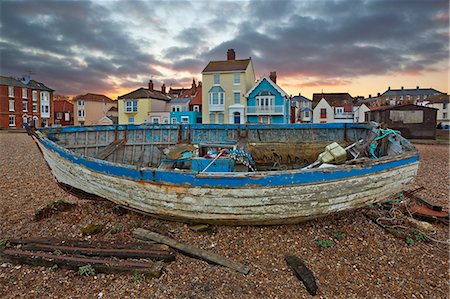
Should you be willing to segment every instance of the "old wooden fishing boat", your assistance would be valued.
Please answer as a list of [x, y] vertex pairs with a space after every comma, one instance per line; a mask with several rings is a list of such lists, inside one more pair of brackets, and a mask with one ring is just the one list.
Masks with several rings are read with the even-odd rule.
[[[293, 223], [341, 211], [358, 208], [379, 201], [402, 190], [417, 174], [419, 157], [414, 147], [396, 133], [391, 134], [367, 124], [304, 124], [282, 125], [129, 125], [46, 128], [31, 132], [56, 180], [60, 183], [109, 200], [119, 205], [163, 218], [191, 222], [216, 223], [236, 225], [249, 224], [261, 225], [270, 224]], [[323, 163], [313, 163], [326, 146], [334, 141], [346, 148], [346, 156], [339, 166], [323, 162], [324, 168], [313, 167]]]

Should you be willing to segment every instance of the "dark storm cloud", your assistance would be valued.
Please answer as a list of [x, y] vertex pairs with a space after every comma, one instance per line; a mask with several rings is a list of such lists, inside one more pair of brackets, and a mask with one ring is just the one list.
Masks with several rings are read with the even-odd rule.
[[[19, 75], [29, 70], [34, 71], [38, 80], [43, 80], [47, 78], [58, 92], [70, 94], [90, 91], [95, 92], [107, 92], [113, 87], [107, 77], [109, 75], [120, 77], [136, 76], [136, 74], [153, 75], [161, 75], [152, 67], [160, 64], [153, 56], [141, 50], [139, 46], [123, 29], [122, 24], [111, 20], [104, 8], [90, 2], [42, 1], [38, 2], [1, 2], [1, 38], [3, 42], [1, 46], [1, 67], [3, 75]], [[68, 83], [65, 79], [73, 81]]]
[[[432, 64], [441, 62], [448, 57], [448, 36], [439, 31], [448, 31], [448, 2], [439, 0], [433, 1], [416, 1], [368, 0], [363, 2], [351, 1], [310, 1], [306, 2], [270, 1], [251, 2], [248, 6], [247, 18], [238, 25], [237, 36], [202, 54], [206, 61], [225, 59], [226, 48], [236, 48], [238, 58], [253, 57], [258, 73], [265, 74], [272, 70], [277, 70], [281, 76], [316, 77], [322, 78], [319, 82], [330, 82], [332, 86], [337, 82], [347, 83], [349, 78], [354, 78], [365, 75], [386, 74], [405, 71], [414, 68], [418, 71], [430, 70]], [[182, 63], [188, 68], [189, 62], [183, 59]], [[305, 83], [310, 81], [305, 77]]]

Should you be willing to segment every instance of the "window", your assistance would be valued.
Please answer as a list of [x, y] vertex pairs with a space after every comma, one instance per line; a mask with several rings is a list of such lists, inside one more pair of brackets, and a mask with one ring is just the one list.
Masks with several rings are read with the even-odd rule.
[[152, 119], [152, 123], [155, 124], [159, 124], [160, 122], [160, 117], [153, 117]]
[[198, 112], [199, 112], [199, 106], [198, 105], [194, 105], [193, 107], [193, 111]]
[[28, 117], [27, 116], [23, 116], [23, 122], [24, 126], [26, 124], [28, 124]]
[[222, 92], [213, 92], [209, 94], [210, 96], [210, 105], [223, 105], [224, 103], [224, 93]]
[[78, 110], [78, 118], [83, 119], [85, 116], [85, 110]]
[[443, 119], [447, 119], [448, 117], [448, 113], [444, 112], [443, 115]]
[[137, 101], [125, 101], [125, 112], [137, 112]]
[[32, 99], [33, 101], [37, 101], [37, 92], [38, 91], [34, 90], [32, 92]]
[[12, 86], [8, 86], [8, 93], [9, 97], [14, 97], [14, 87]]
[[344, 110], [344, 108], [342, 107], [337, 107], [335, 108], [336, 110], [335, 109], [336, 112], [334, 113], [339, 114], [343, 114]]
[[27, 101], [23, 101], [23, 112], [28, 112], [28, 102]]
[[234, 104], [240, 104], [240, 94], [239, 90], [237, 93], [236, 91], [233, 93], [234, 97]]
[[224, 114], [222, 113], [218, 113], [218, 122], [219, 124], [223, 124], [224, 122]]
[[447, 109], [448, 107], [448, 103], [443, 103], [443, 109]]
[[304, 114], [305, 118], [309, 118], [310, 116], [310, 112], [308, 111], [304, 111]]
[[174, 124], [178, 123], [177, 122], [177, 121], [176, 117], [172, 117], [171, 119], [171, 123]]
[[427, 99], [427, 97], [429, 96], [425, 95], [424, 94], [423, 99]]
[[57, 112], [56, 116], [58, 120], [59, 119], [62, 119], [62, 112]]
[[169, 124], [169, 118], [164, 118], [163, 121], [164, 124]]
[[234, 76], [234, 85], [240, 85], [240, 73], [235, 73]]
[[10, 115], [9, 118], [9, 126], [15, 126], [15, 117], [14, 115]]
[[32, 105], [32, 110], [33, 112], [37, 112], [37, 105], [38, 104], [34, 103]]
[[134, 117], [128, 117], [128, 124], [134, 124]]
[[48, 92], [42, 92], [40, 93], [41, 101], [49, 101], [48, 94], [49, 96]]
[[256, 99], [257, 112], [273, 112], [275, 107], [274, 108], [274, 103], [275, 97], [273, 96], [257, 96]]
[[215, 115], [216, 117], [215, 113], [210, 113], [210, 122], [211, 124], [215, 124], [216, 123], [216, 119]]
[[45, 105], [45, 113], [49, 113], [49, 106], [47, 105]]
[[259, 116], [258, 118], [258, 122], [261, 123], [266, 124], [270, 124], [272, 123], [271, 118], [270, 116]]
[[220, 74], [215, 74], [213, 75], [214, 77], [213, 81], [214, 79], [213, 85], [220, 85]]
[[326, 118], [327, 116], [327, 112], [326, 108], [321, 108], [320, 113], [320, 118]]
[[14, 100], [9, 100], [9, 111], [14, 111], [15, 110], [14, 107]]
[[181, 116], [181, 123], [186, 124], [190, 123], [189, 122], [189, 116]]
[[64, 120], [66, 121], [70, 121], [70, 113], [64, 113], [64, 118], [65, 116]]
[[80, 100], [77, 102], [78, 106], [81, 106], [79, 107], [84, 106], [85, 106], [85, 101], [84, 100]]
[[27, 88], [22, 88], [22, 97], [23, 99], [27, 99]]

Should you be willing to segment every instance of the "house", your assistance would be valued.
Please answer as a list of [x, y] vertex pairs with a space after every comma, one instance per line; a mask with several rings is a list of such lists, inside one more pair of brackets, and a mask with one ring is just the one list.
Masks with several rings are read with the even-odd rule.
[[380, 93], [372, 102], [371, 100], [372, 106], [382, 106], [391, 105], [389, 106], [408, 104], [408, 103], [420, 105], [422, 101], [426, 101], [428, 97], [435, 95], [443, 95], [443, 93], [432, 88], [421, 88], [417, 85], [415, 89], [405, 89], [403, 86], [399, 89], [393, 89], [389, 86], [387, 90], [380, 95]]
[[314, 93], [312, 102], [313, 112], [313, 123], [353, 123], [353, 106], [354, 98], [350, 94], [346, 93]]
[[[113, 107], [117, 106], [117, 102], [106, 96], [101, 94], [87, 93], [87, 94], [75, 96], [72, 100], [74, 107], [74, 125], [78, 126], [89, 125], [98, 125], [105, 124], [104, 121], [107, 115], [109, 110]], [[106, 124], [113, 124], [111, 122]]]
[[56, 95], [55, 94], [53, 99], [54, 105], [54, 125], [57, 126], [70, 126], [74, 124], [74, 106], [68, 96]]
[[449, 108], [449, 100], [450, 96], [446, 94], [442, 95], [435, 95], [428, 97], [425, 106], [438, 109], [437, 114], [436, 121], [437, 119], [437, 126], [440, 128], [446, 129], [450, 129]]
[[166, 88], [163, 83], [160, 91], [154, 89], [154, 85], [151, 79], [148, 83], [148, 88], [139, 88], [129, 93], [118, 97], [118, 114], [119, 124], [131, 124], [154, 123], [156, 124], [161, 123], [170, 123], [170, 102], [173, 96], [166, 93]]
[[227, 54], [227, 60], [223, 61], [210, 61], [202, 72], [202, 80], [203, 84], [202, 95], [202, 121], [206, 124], [212, 123], [225, 124], [239, 123], [243, 124], [245, 121], [245, 112], [246, 100], [244, 96], [247, 92], [255, 83], [255, 75], [253, 65], [251, 58], [237, 60], [234, 49], [228, 49]]
[[42, 83], [31, 79], [28, 75], [18, 79], [12, 77], [0, 76], [0, 127], [11, 128], [22, 128], [26, 124], [36, 126], [34, 127], [48, 126], [53, 123], [53, 90]]
[[353, 122], [356, 123], [362, 123], [367, 122], [367, 112], [371, 110], [371, 108], [364, 103], [359, 103], [353, 106]]
[[181, 123], [186, 124], [202, 123], [201, 106], [202, 86], [200, 81], [197, 87], [195, 80], [193, 80], [191, 88], [183, 90], [185, 91], [170, 102], [171, 108], [170, 117], [172, 125], [173, 124]]
[[[245, 97], [247, 98], [246, 113], [248, 123], [280, 124], [287, 124], [290, 120], [290, 104], [289, 97], [276, 83], [276, 72], [271, 72], [269, 77], [262, 76], [250, 90], [246, 93]], [[241, 118], [235, 115], [234, 123], [242, 123]]]
[[313, 112], [312, 105], [312, 101], [309, 99], [303, 96], [299, 93], [298, 96], [295, 96], [291, 98], [291, 123], [308, 123], [312, 122], [312, 116]]
[[401, 132], [402, 136], [406, 138], [429, 139], [435, 139], [436, 135], [436, 117], [438, 109], [411, 104], [402, 104], [404, 105], [389, 106], [385, 106], [368, 111], [368, 121], [374, 121], [380, 123], [384, 123], [388, 128], [398, 130]]

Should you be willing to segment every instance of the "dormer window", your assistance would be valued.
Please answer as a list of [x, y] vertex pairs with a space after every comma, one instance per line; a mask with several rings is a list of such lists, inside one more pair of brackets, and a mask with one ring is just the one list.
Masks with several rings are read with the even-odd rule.
[[342, 107], [336, 107], [335, 109], [335, 113], [338, 114], [336, 115], [343, 114], [344, 110], [344, 108]]

